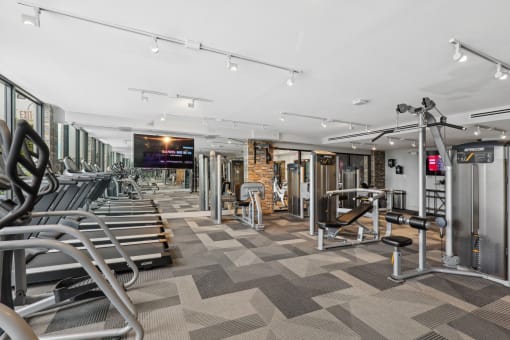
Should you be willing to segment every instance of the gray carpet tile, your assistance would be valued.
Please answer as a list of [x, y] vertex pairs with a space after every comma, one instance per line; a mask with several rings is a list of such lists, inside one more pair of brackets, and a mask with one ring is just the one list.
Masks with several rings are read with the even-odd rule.
[[225, 232], [221, 231], [217, 232], [212, 232], [208, 233], [208, 236], [214, 241], [219, 241], [233, 239], [230, 235]]
[[413, 319], [432, 329], [436, 328], [440, 325], [450, 322], [461, 317], [465, 315], [464, 311], [454, 306], [448, 304], [444, 304], [439, 306], [424, 313], [414, 316]]
[[495, 324], [489, 321], [472, 314], [468, 314], [464, 316], [448, 323], [451, 327], [455, 328], [468, 335], [475, 339], [482, 340], [506, 340], [510, 339], [510, 332], [506, 329]]
[[431, 332], [415, 339], [418, 340], [448, 340], [448, 339], [439, 334], [438, 334], [435, 332]]
[[372, 328], [362, 320], [351, 314], [350, 312], [339, 305], [331, 307], [327, 309], [329, 312], [359, 335], [362, 339], [371, 340], [384, 340], [387, 338]]

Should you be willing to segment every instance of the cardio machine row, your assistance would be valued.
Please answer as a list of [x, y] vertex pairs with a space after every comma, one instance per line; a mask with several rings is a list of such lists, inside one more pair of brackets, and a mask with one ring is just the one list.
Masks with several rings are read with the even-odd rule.
[[[86, 210], [75, 210], [57, 211], [56, 207], [73, 209], [85, 205], [92, 206], [98, 199], [113, 174], [97, 174], [76, 178], [65, 175], [56, 176], [48, 166], [49, 151], [47, 145], [26, 121], [19, 120], [13, 138], [4, 121], [0, 121], [0, 140], [3, 151], [1, 161], [0, 190], [12, 193], [0, 201], [0, 289], [1, 308], [7, 307], [19, 317], [26, 318], [59, 307], [74, 307], [77, 302], [106, 297], [125, 321], [120, 328], [83, 332], [76, 330], [62, 338], [81, 338], [85, 339], [122, 336], [133, 330], [137, 339], [143, 339], [143, 330], [137, 319], [136, 308], [125, 291], [134, 284], [138, 276], [138, 267], [135, 263], [137, 256], [127, 253], [135, 247], [134, 234], [130, 234], [129, 242], [125, 242], [115, 229], [111, 228], [98, 216]], [[66, 270], [73, 268], [86, 275], [73, 276], [73, 271], [67, 271], [70, 275], [59, 281], [52, 292], [36, 296], [28, 296], [26, 288], [31, 273], [39, 274], [50, 266], [32, 267], [37, 262], [56, 265], [59, 270], [52, 272], [46, 280], [54, 280]], [[162, 258], [161, 247], [166, 241], [160, 232], [162, 224], [152, 223], [144, 226], [151, 229], [158, 240], [154, 243], [141, 241], [141, 245], [152, 244], [160, 246], [158, 256]], [[112, 269], [115, 259], [122, 259], [132, 274], [130, 278], [123, 276], [122, 281]], [[0, 313], [0, 323], [5, 326], [5, 320], [15, 320], [5, 313]], [[84, 230], [79, 227], [85, 220], [88, 225]], [[95, 239], [89, 237], [90, 232], [99, 237]], [[148, 237], [146, 233], [140, 238], [147, 241]], [[100, 203], [107, 204], [109, 200], [102, 199]], [[55, 338], [49, 335], [42, 338], [49, 339]], [[65, 264], [61, 258], [68, 258]], [[116, 257], [108, 258], [109, 253]]]

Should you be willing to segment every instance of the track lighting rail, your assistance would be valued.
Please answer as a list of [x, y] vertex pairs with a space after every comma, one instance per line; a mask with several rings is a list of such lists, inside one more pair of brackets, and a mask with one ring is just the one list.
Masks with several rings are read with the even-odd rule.
[[292, 74], [298, 74], [303, 72], [294, 68], [273, 63], [260, 59], [221, 49], [206, 45], [199, 42], [170, 36], [126, 26], [108, 22], [93, 18], [82, 16], [57, 9], [29, 2], [19, 1], [18, 4], [24, 6], [30, 7], [41, 12], [46, 12], [71, 18], [77, 20], [127, 32], [138, 35], [147, 37], [158, 42], [164, 41], [170, 43], [180, 45], [192, 49], [200, 50], [216, 54], [223, 55], [229, 58], [241, 60], [262, 65], [269, 67], [286, 71]]

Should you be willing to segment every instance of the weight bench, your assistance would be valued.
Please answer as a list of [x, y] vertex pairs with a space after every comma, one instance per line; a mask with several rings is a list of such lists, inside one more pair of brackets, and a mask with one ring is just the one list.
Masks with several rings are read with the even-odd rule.
[[[357, 207], [338, 217], [335, 221], [329, 222], [317, 222], [318, 230], [318, 243], [317, 250], [324, 250], [330, 248], [350, 245], [378, 241], [378, 233], [363, 225], [357, 220], [373, 209], [373, 203], [363, 203]], [[353, 224], [356, 223], [359, 227], [356, 241], [351, 241], [347, 239], [342, 239], [340, 243], [336, 244], [325, 245], [324, 240], [324, 235], [326, 235], [328, 239], [332, 240], [337, 237], [342, 228]], [[368, 240], [364, 240], [364, 235], [366, 231], [375, 235], [374, 239]], [[330, 233], [330, 229], [336, 230]]]

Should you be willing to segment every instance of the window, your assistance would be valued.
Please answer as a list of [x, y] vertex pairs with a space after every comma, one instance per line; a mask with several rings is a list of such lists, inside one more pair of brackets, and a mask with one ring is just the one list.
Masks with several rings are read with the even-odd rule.
[[15, 119], [17, 121], [20, 119], [26, 120], [31, 126], [36, 126], [37, 118], [38, 104], [28, 98], [21, 93], [16, 92], [15, 97], [15, 106], [16, 110]]
[[6, 93], [6, 87], [1, 81], [0, 84], [0, 119], [5, 120], [6, 120], [6, 97], [5, 99]]

